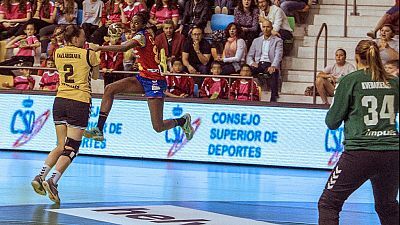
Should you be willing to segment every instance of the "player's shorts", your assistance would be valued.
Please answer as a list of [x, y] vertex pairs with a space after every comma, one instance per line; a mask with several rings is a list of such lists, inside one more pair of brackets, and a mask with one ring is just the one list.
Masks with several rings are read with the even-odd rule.
[[55, 125], [65, 125], [76, 128], [85, 129], [87, 127], [90, 114], [90, 103], [87, 103], [69, 99], [64, 98], [56, 97], [54, 101], [53, 108], [53, 118]]
[[139, 75], [136, 76], [137, 79], [141, 84], [144, 90], [145, 94], [146, 97], [151, 98], [161, 98], [165, 97], [165, 93], [167, 86], [167, 84], [165, 80], [153, 80], [146, 78], [143, 77]]

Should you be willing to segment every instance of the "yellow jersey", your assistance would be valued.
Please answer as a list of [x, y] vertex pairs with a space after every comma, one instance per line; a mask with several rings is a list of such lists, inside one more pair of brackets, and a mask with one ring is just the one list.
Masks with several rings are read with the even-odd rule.
[[90, 103], [91, 99], [91, 77], [92, 67], [98, 66], [99, 62], [94, 51], [80, 48], [73, 46], [66, 46], [56, 50], [54, 59], [56, 67], [59, 73], [60, 83], [58, 88], [57, 97], [65, 98], [87, 103]]

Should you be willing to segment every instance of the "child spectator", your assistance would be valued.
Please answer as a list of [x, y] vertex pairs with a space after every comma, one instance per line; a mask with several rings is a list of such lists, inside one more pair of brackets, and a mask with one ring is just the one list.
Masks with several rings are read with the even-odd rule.
[[[133, 71], [134, 57], [134, 50], [132, 49], [130, 49], [123, 53], [123, 66], [125, 71]], [[125, 33], [124, 33], [126, 41], [121, 44], [124, 44], [133, 38], [133, 34], [131, 30], [129, 29], [125, 29]]]
[[[1, 66], [13, 66], [20, 63], [25, 62], [29, 62], [33, 65], [34, 61], [35, 51], [37, 47], [40, 47], [40, 43], [38, 39], [34, 36], [35, 30], [34, 24], [26, 24], [24, 31], [26, 35], [22, 35], [15, 38], [8, 43], [7, 42], [6, 48], [19, 48], [19, 50], [15, 56], [11, 57], [11, 59], [5, 61], [0, 63]], [[11, 69], [1, 69], [0, 74], [8, 75], [12, 75]]]
[[[21, 74], [21, 75], [14, 77], [13, 83], [14, 82], [13, 86], [7, 83], [3, 83], [2, 86], [8, 88], [13, 88], [19, 90], [33, 90], [34, 84], [35, 86], [35, 81], [30, 75], [30, 69], [21, 69], [19, 70]], [[31, 67], [33, 64], [29, 62], [24, 62], [21, 66], [27, 67]]]
[[64, 26], [60, 26], [55, 29], [49, 45], [48, 44], [47, 53], [47, 58], [51, 58], [54, 57], [54, 52], [59, 48], [64, 47], [64, 31], [65, 27]]
[[384, 64], [384, 68], [386, 72], [392, 75], [399, 76], [399, 61], [397, 60], [391, 60], [393, 61], [389, 61]]
[[[227, 99], [228, 97], [229, 88], [228, 81], [224, 78], [205, 78], [205, 79], [202, 84], [201, 88], [199, 92], [201, 98], [220, 99]], [[222, 69], [221, 64], [218, 62], [214, 61], [211, 66], [211, 69], [212, 75], [221, 75]]]
[[[236, 79], [231, 86], [230, 91], [230, 99], [232, 100], [245, 101], [259, 101], [259, 90], [257, 84], [253, 80], [253, 84], [251, 84], [251, 80], [249, 79]], [[251, 67], [247, 64], [245, 64], [241, 67], [240, 76], [243, 77], [251, 77], [252, 75]]]
[[[58, 71], [45, 71], [43, 74], [39, 84], [41, 90], [52, 91], [57, 91], [59, 84], [59, 75]], [[48, 58], [46, 61], [46, 67], [49, 68], [55, 68], [55, 64], [53, 58]]]
[[[165, 93], [168, 97], [182, 98], [191, 97], [193, 96], [194, 88], [194, 81], [192, 77], [184, 76], [167, 76], [167, 89]], [[178, 74], [183, 73], [183, 64], [181, 60], [175, 59], [172, 63], [172, 73], [176, 73]]]
[[[123, 52], [101, 51], [100, 56], [100, 62], [103, 74], [104, 82], [104, 87], [109, 84], [124, 78], [123, 74], [110, 73], [115, 70], [118, 71], [123, 71], [124, 69], [123, 64], [123, 60], [124, 56]], [[104, 43], [103, 46], [110, 45], [120, 45], [121, 43], [122, 28], [116, 24], [112, 24], [109, 28], [109, 35], [108, 39], [110, 39]]]

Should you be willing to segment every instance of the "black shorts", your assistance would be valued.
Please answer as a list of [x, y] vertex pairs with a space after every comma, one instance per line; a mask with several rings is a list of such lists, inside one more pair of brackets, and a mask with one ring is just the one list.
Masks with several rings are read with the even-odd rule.
[[53, 108], [53, 118], [55, 125], [66, 125], [72, 127], [83, 129], [87, 127], [90, 114], [90, 103], [86, 103], [74, 100], [63, 98], [56, 97], [54, 101]]

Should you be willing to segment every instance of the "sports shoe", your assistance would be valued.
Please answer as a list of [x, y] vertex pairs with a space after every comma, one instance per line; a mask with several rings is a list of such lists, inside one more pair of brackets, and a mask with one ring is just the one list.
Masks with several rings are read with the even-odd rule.
[[58, 191], [57, 189], [58, 185], [54, 184], [53, 180], [51, 178], [46, 181], [43, 181], [43, 185], [44, 189], [48, 192], [50, 200], [52, 200], [54, 202], [59, 204], [60, 203], [60, 199], [58, 195]]
[[40, 195], [46, 195], [46, 191], [43, 186], [43, 180], [40, 175], [37, 175], [31, 182], [31, 184], [35, 192]]
[[89, 130], [85, 130], [83, 134], [84, 137], [93, 139], [97, 141], [102, 141], [104, 140], [104, 136], [102, 131], [97, 127], [93, 127], [93, 128]]
[[191, 124], [191, 118], [190, 114], [187, 113], [181, 117], [184, 118], [186, 120], [184, 126], [183, 124], [182, 128], [185, 134], [188, 141], [192, 139], [194, 134], [194, 129]]

